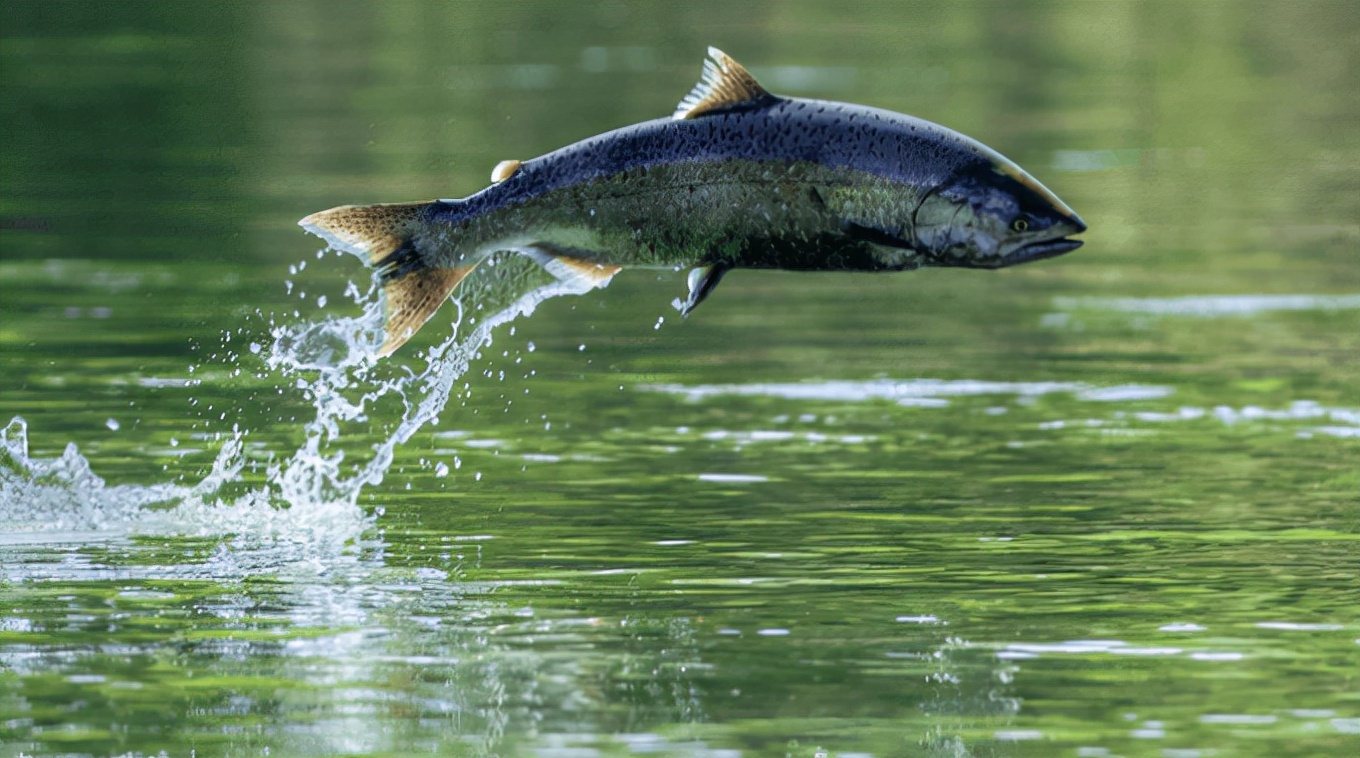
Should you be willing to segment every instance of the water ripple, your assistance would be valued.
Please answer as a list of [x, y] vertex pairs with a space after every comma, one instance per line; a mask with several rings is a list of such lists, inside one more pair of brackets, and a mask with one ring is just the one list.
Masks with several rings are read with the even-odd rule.
[[[639, 385], [642, 390], [681, 395], [690, 401], [699, 401], [710, 397], [727, 395], [771, 397], [790, 400], [855, 401], [879, 399], [893, 400], [903, 405], [923, 405], [920, 401], [970, 396], [1009, 395], [1030, 398], [1057, 393], [1071, 393], [1084, 400], [1102, 401], [1162, 398], [1175, 392], [1171, 387], [1152, 385], [1124, 385], [1103, 388], [1075, 382], [1016, 382], [973, 380], [923, 379], [905, 380], [832, 381], [789, 383], [762, 383], [711, 385], [649, 384]], [[929, 405], [939, 407], [947, 404], [947, 400], [943, 403]]]
[[1243, 316], [1282, 311], [1347, 310], [1360, 309], [1360, 295], [1229, 295], [1225, 296], [1194, 296], [1170, 298], [1150, 298], [1058, 297], [1053, 300], [1054, 306], [1062, 310], [1101, 310], [1132, 313], [1210, 318], [1226, 316]]

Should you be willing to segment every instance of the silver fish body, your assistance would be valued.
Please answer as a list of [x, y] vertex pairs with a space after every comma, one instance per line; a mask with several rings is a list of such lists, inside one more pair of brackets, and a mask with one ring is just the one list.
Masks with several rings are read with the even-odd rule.
[[509, 250], [526, 254], [560, 277], [601, 284], [624, 266], [693, 267], [684, 314], [697, 307], [730, 268], [889, 271], [931, 266], [997, 268], [1068, 252], [1082, 243], [1069, 237], [1087, 227], [1066, 204], [1013, 163], [975, 140], [930, 122], [897, 113], [850, 104], [778, 97], [767, 92], [735, 61], [711, 48], [704, 77], [673, 116], [610, 131], [528, 161], [505, 161], [495, 169], [492, 186], [464, 199], [376, 206], [345, 206], [309, 216], [300, 223], [338, 248], [367, 256], [380, 273], [388, 300], [388, 340], [381, 352], [390, 353], [423, 323], [472, 269], [494, 254]]

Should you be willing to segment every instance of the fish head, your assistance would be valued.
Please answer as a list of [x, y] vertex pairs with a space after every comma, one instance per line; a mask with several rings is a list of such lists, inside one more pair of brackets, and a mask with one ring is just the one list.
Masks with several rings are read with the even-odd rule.
[[925, 197], [914, 213], [913, 246], [924, 258], [923, 265], [978, 268], [1002, 268], [1067, 253], [1081, 246], [1083, 241], [1069, 238], [1086, 230], [1086, 224], [1063, 201], [1017, 166], [999, 155], [956, 174]]

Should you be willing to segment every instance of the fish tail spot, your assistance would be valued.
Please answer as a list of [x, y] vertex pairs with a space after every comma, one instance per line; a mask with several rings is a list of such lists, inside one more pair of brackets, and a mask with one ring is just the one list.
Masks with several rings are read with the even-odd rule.
[[477, 265], [473, 264], [455, 268], [415, 268], [400, 274], [384, 273], [385, 341], [377, 353], [381, 358], [389, 355], [410, 339], [434, 314], [456, 288]]
[[371, 265], [380, 265], [389, 257], [408, 247], [409, 240], [418, 226], [431, 202], [420, 202], [336, 207], [307, 216], [298, 222], [305, 230], [322, 238], [333, 248], [361, 256]]

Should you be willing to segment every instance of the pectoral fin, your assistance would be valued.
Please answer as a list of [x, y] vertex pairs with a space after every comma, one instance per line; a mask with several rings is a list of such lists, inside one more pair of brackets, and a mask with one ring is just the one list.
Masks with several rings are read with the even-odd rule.
[[583, 291], [606, 285], [622, 267], [617, 265], [612, 265], [594, 262], [582, 257], [587, 253], [572, 250], [545, 243], [539, 243], [518, 249], [521, 253], [532, 259], [560, 281]]
[[690, 271], [688, 278], [689, 293], [687, 299], [678, 307], [682, 316], [688, 316], [716, 287], [731, 266], [721, 263], [716, 263], [695, 268]]

